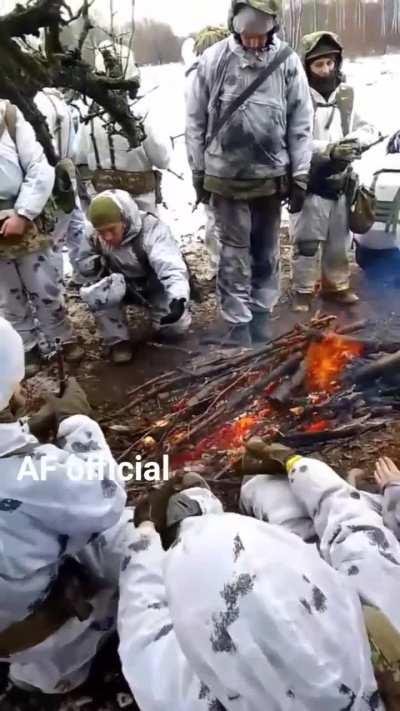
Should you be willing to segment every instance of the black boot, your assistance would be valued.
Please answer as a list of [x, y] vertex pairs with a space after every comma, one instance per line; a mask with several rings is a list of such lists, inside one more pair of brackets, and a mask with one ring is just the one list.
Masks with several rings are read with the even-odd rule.
[[253, 315], [253, 319], [250, 325], [251, 336], [253, 343], [259, 344], [266, 343], [270, 341], [272, 337], [271, 328], [271, 317], [270, 313], [266, 312], [254, 312]]
[[252, 343], [249, 324], [232, 324], [226, 321], [220, 320], [217, 325], [210, 328], [209, 330], [201, 340], [202, 345], [215, 345], [228, 348], [239, 347], [247, 348], [251, 347]]

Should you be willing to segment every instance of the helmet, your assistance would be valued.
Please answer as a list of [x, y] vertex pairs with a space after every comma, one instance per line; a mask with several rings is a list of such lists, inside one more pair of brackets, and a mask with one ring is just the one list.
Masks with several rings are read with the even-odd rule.
[[199, 56], [203, 54], [208, 48], [221, 41], [229, 36], [229, 31], [227, 28], [220, 26], [217, 27], [213, 26], [208, 26], [201, 30], [198, 34], [196, 38], [193, 50], [196, 55]]
[[241, 6], [248, 6], [266, 14], [275, 16], [281, 13], [282, 9], [282, 0], [231, 0], [231, 6], [228, 18], [228, 26], [230, 31], [234, 33], [233, 23], [233, 19], [237, 13]]
[[338, 36], [331, 32], [321, 31], [309, 34], [303, 37], [302, 42], [302, 46], [303, 60], [305, 63], [330, 54], [335, 53], [340, 55], [341, 61], [343, 57], [343, 47]]

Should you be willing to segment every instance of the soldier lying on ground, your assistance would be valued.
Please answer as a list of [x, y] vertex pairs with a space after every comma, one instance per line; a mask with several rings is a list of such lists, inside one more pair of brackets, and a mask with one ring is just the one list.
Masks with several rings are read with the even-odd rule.
[[[85, 682], [97, 649], [114, 630], [118, 600], [117, 592], [120, 562], [117, 545], [123, 538], [130, 515], [125, 509], [126, 495], [123, 486], [109, 477], [109, 463], [113, 461], [111, 453], [98, 424], [88, 417], [90, 410], [85, 394], [75, 381], [71, 381], [63, 398], [52, 398], [42, 411], [26, 421], [10, 421], [0, 424], [0, 661], [10, 663], [10, 678], [16, 686], [29, 690], [39, 690], [47, 694], [65, 693]], [[7, 321], [0, 317], [0, 414], [5, 411], [24, 376], [24, 352], [21, 338]], [[48, 432], [55, 429], [55, 444], [40, 444], [37, 436], [48, 441]], [[47, 465], [47, 479], [43, 477]], [[90, 463], [93, 454], [97, 459]]]
[[[400, 588], [400, 544], [393, 532], [399, 535], [399, 501], [398, 486], [400, 473], [390, 460], [379, 460], [376, 473], [378, 483], [384, 491], [383, 499], [357, 490], [320, 460], [298, 456], [291, 450], [278, 444], [268, 446], [259, 438], [254, 438], [247, 443], [247, 451], [242, 464], [242, 473], [264, 471], [265, 475], [257, 476], [243, 484], [241, 495], [241, 510], [258, 519], [277, 525], [309, 542], [318, 541], [318, 549], [322, 558], [343, 576], [343, 584], [352, 588], [359, 596], [362, 603], [374, 653], [378, 652], [377, 671], [392, 687], [393, 678], [398, 681], [400, 666], [400, 611], [398, 603]], [[400, 698], [400, 685], [390, 689], [391, 703], [386, 708], [397, 709]]]
[[188, 271], [180, 250], [168, 227], [152, 214], [140, 212], [135, 202], [127, 192], [116, 190], [103, 192], [92, 201], [88, 215], [94, 229], [93, 234], [87, 236], [81, 247], [78, 263], [82, 275], [96, 283], [81, 289], [81, 296], [93, 312], [106, 344], [110, 347], [112, 362], [117, 363], [127, 363], [133, 358], [134, 350], [129, 338], [128, 326], [123, 308], [128, 303], [149, 307], [153, 324], [159, 335], [168, 338], [180, 336], [188, 330], [191, 320], [189, 309], [190, 288]]
[[[315, 550], [287, 531], [240, 515], [223, 513], [222, 506], [201, 478], [192, 474], [167, 484], [171, 497], [160, 506], [162, 494], [158, 492], [139, 505], [135, 513], [136, 529], [132, 529], [130, 549], [122, 567], [119, 615], [120, 654], [124, 673], [141, 711], [235, 711], [286, 710], [290, 707], [299, 711], [333, 711], [350, 706], [355, 711], [382, 710], [370, 659], [370, 653], [358, 597], [335, 570], [326, 565]], [[159, 530], [173, 542], [169, 550], [163, 550]]]

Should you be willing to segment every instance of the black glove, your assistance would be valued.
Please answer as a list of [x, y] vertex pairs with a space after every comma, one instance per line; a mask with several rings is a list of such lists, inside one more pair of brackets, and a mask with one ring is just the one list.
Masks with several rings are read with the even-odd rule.
[[170, 310], [169, 314], [161, 319], [160, 323], [162, 326], [174, 324], [178, 322], [184, 314], [186, 302], [186, 299], [182, 298], [180, 299], [173, 299], [170, 304]]
[[305, 183], [299, 183], [294, 180], [291, 187], [289, 197], [289, 214], [296, 214], [302, 211], [307, 194], [307, 189]]
[[193, 172], [193, 186], [196, 192], [197, 204], [203, 203], [208, 204], [210, 200], [211, 193], [204, 189], [204, 172]]

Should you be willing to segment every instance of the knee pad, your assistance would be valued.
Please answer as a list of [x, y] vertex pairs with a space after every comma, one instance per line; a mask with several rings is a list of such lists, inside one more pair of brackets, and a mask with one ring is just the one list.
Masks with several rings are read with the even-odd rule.
[[310, 257], [314, 257], [317, 253], [319, 249], [320, 242], [315, 240], [313, 241], [309, 241], [301, 242], [297, 243], [297, 248], [299, 256]]

